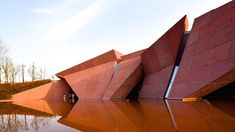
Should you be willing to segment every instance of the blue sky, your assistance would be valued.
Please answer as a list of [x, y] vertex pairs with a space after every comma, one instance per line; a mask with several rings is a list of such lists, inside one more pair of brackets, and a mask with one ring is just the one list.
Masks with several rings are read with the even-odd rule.
[[28, 65], [34, 62], [38, 65], [46, 66], [49, 74], [54, 74], [62, 70], [70, 67], [112, 49], [115, 49], [125, 54], [149, 47], [155, 41], [181, 18], [187, 13], [190, 25], [193, 23], [193, 19], [205, 13], [230, 1], [230, 0], [149, 0], [3, 0], [0, 5], [0, 39], [9, 47], [10, 51], [9, 55], [13, 58], [14, 62], [19, 64], [23, 63]]

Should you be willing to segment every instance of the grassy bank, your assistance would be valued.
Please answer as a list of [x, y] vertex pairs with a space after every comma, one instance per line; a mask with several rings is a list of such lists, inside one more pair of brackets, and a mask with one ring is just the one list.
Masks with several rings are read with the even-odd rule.
[[14, 83], [16, 84], [8, 83], [0, 84], [0, 99], [8, 99], [12, 96], [11, 95], [27, 90], [31, 89], [35, 87], [37, 87], [44, 84], [51, 82], [51, 80], [41, 80], [32, 82], [18, 83]]

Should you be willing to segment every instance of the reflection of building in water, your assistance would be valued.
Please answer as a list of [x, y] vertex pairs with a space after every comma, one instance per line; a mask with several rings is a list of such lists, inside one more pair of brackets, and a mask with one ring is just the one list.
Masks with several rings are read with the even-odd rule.
[[[70, 113], [65, 117], [61, 118], [58, 122], [70, 126], [79, 130], [86, 131], [148, 131], [174, 131], [176, 130], [183, 131], [231, 131], [232, 132], [235, 128], [235, 118], [224, 112], [218, 109], [212, 105], [207, 102], [200, 102], [186, 103], [174, 101], [168, 101], [168, 105], [163, 101], [158, 101], [154, 100], [152, 101], [129, 102], [117, 101], [78, 101], [74, 106]], [[226, 105], [233, 105], [233, 103], [231, 102]], [[233, 106], [233, 114], [235, 110]]]
[[74, 104], [74, 103], [60, 101], [44, 100], [38, 100], [34, 101], [16, 101], [12, 102], [13, 104], [29, 108], [35, 110], [47, 113], [53, 115], [57, 115], [64, 116], [68, 114], [71, 110]]
[[[226, 113], [223, 111], [221, 111], [212, 105], [207, 102], [200, 102], [186, 103], [182, 103], [174, 101], [170, 101], [169, 103], [171, 107], [171, 109], [174, 115], [175, 120], [180, 131], [180, 129], [182, 129], [188, 131], [192, 131], [192, 129], [196, 131], [233, 131], [235, 128], [234, 124], [235, 122], [235, 118], [230, 116]], [[228, 102], [229, 105], [232, 105], [234, 103]], [[234, 108], [233, 111], [235, 110]]]
[[[115, 50], [111, 50], [105, 53], [63, 71], [56, 74], [60, 80], [20, 93], [13, 95], [12, 100], [33, 100], [37, 99], [62, 100], [65, 93], [68, 97], [72, 92], [80, 99], [125, 99], [128, 97], [136, 99], [141, 98], [148, 98], [196, 100], [201, 98], [219, 89], [221, 89], [235, 81], [235, 28], [234, 23], [235, 1], [232, 1], [222, 6], [196, 18], [193, 24], [192, 30], [188, 32], [188, 25], [187, 16], [183, 17], [155, 42], [149, 47], [145, 49], [125, 55]], [[230, 97], [234, 98], [234, 94]]]
[[177, 101], [171, 101], [165, 102], [161, 100], [148, 100], [136, 102], [114, 101], [104, 101], [80, 100], [75, 104], [68, 102], [50, 102], [42, 100], [28, 102], [24, 101], [9, 103], [0, 103], [1, 108], [0, 111], [0, 122], [2, 130], [10, 131], [27, 129], [35, 131], [38, 130], [49, 130], [61, 128], [61, 126], [57, 128], [56, 125], [65, 125], [63, 130], [71, 130], [72, 128], [83, 131], [141, 131], [186, 131], [233, 131], [235, 128], [235, 111], [234, 102], [207, 101], [186, 103]]

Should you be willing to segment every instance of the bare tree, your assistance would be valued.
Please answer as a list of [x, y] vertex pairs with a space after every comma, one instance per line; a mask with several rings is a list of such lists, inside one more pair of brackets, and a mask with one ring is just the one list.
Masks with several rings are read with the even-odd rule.
[[3, 43], [0, 39], [0, 61], [3, 59], [6, 54], [8, 50], [4, 44], [3, 46]]
[[[0, 84], [2, 82], [2, 65], [0, 64]], [[1, 63], [1, 62], [0, 62]]]
[[47, 75], [47, 71], [45, 67], [42, 66], [39, 71], [39, 79], [41, 80], [45, 79]]
[[3, 59], [5, 56], [8, 50], [4, 44], [3, 46], [3, 43], [0, 39], [0, 84], [2, 81], [2, 67]]
[[12, 63], [10, 65], [10, 72], [9, 70], [10, 74], [10, 81], [13, 85], [15, 83], [17, 75], [19, 72], [19, 66], [16, 65]]
[[4, 71], [5, 82], [8, 83], [9, 81], [10, 68], [12, 64], [12, 62], [11, 58], [7, 57], [4, 57], [2, 65], [3, 73]]
[[51, 75], [51, 80], [55, 80], [56, 78], [56, 76], [55, 75]]
[[25, 66], [27, 65], [21, 64], [19, 67], [20, 71], [19, 69], [21, 79], [24, 84], [25, 81]]
[[28, 71], [29, 75], [30, 76], [32, 81], [35, 81], [36, 79], [36, 67], [34, 61], [33, 64], [29, 67]]

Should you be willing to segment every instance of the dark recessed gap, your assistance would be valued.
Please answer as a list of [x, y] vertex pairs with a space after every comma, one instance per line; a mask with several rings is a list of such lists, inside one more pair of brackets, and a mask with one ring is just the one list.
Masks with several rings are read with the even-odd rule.
[[207, 100], [213, 99], [211, 100], [215, 99], [219, 99], [222, 100], [220, 99], [229, 100], [235, 100], [235, 81], [232, 82], [225, 86], [205, 96], [203, 96], [203, 99], [209, 99]]
[[144, 77], [142, 77], [139, 81], [127, 96], [126, 99], [127, 99], [131, 101], [137, 101], [140, 93], [141, 88], [143, 83]]
[[187, 42], [190, 32], [191, 31], [186, 31], [188, 32], [185, 32], [180, 43], [178, 51], [176, 58], [176, 59], [173, 70], [171, 76], [170, 80], [169, 81], [167, 89], [164, 95], [164, 99], [167, 99], [169, 94], [174, 81], [176, 75], [179, 67], [179, 65], [181, 61], [182, 56]]
[[[71, 87], [64, 78], [59, 78], [62, 80], [69, 86], [69, 93], [71, 94], [67, 95], [66, 95], [70, 101], [76, 102], [79, 98], [76, 94], [72, 89]], [[74, 100], [72, 100], [72, 94], [74, 94]]]
[[179, 65], [181, 61], [182, 56], [185, 48], [186, 44], [187, 43], [190, 32], [191, 31], [186, 31], [188, 32], [185, 32], [180, 44], [176, 59], [175, 66], [179, 66]]

